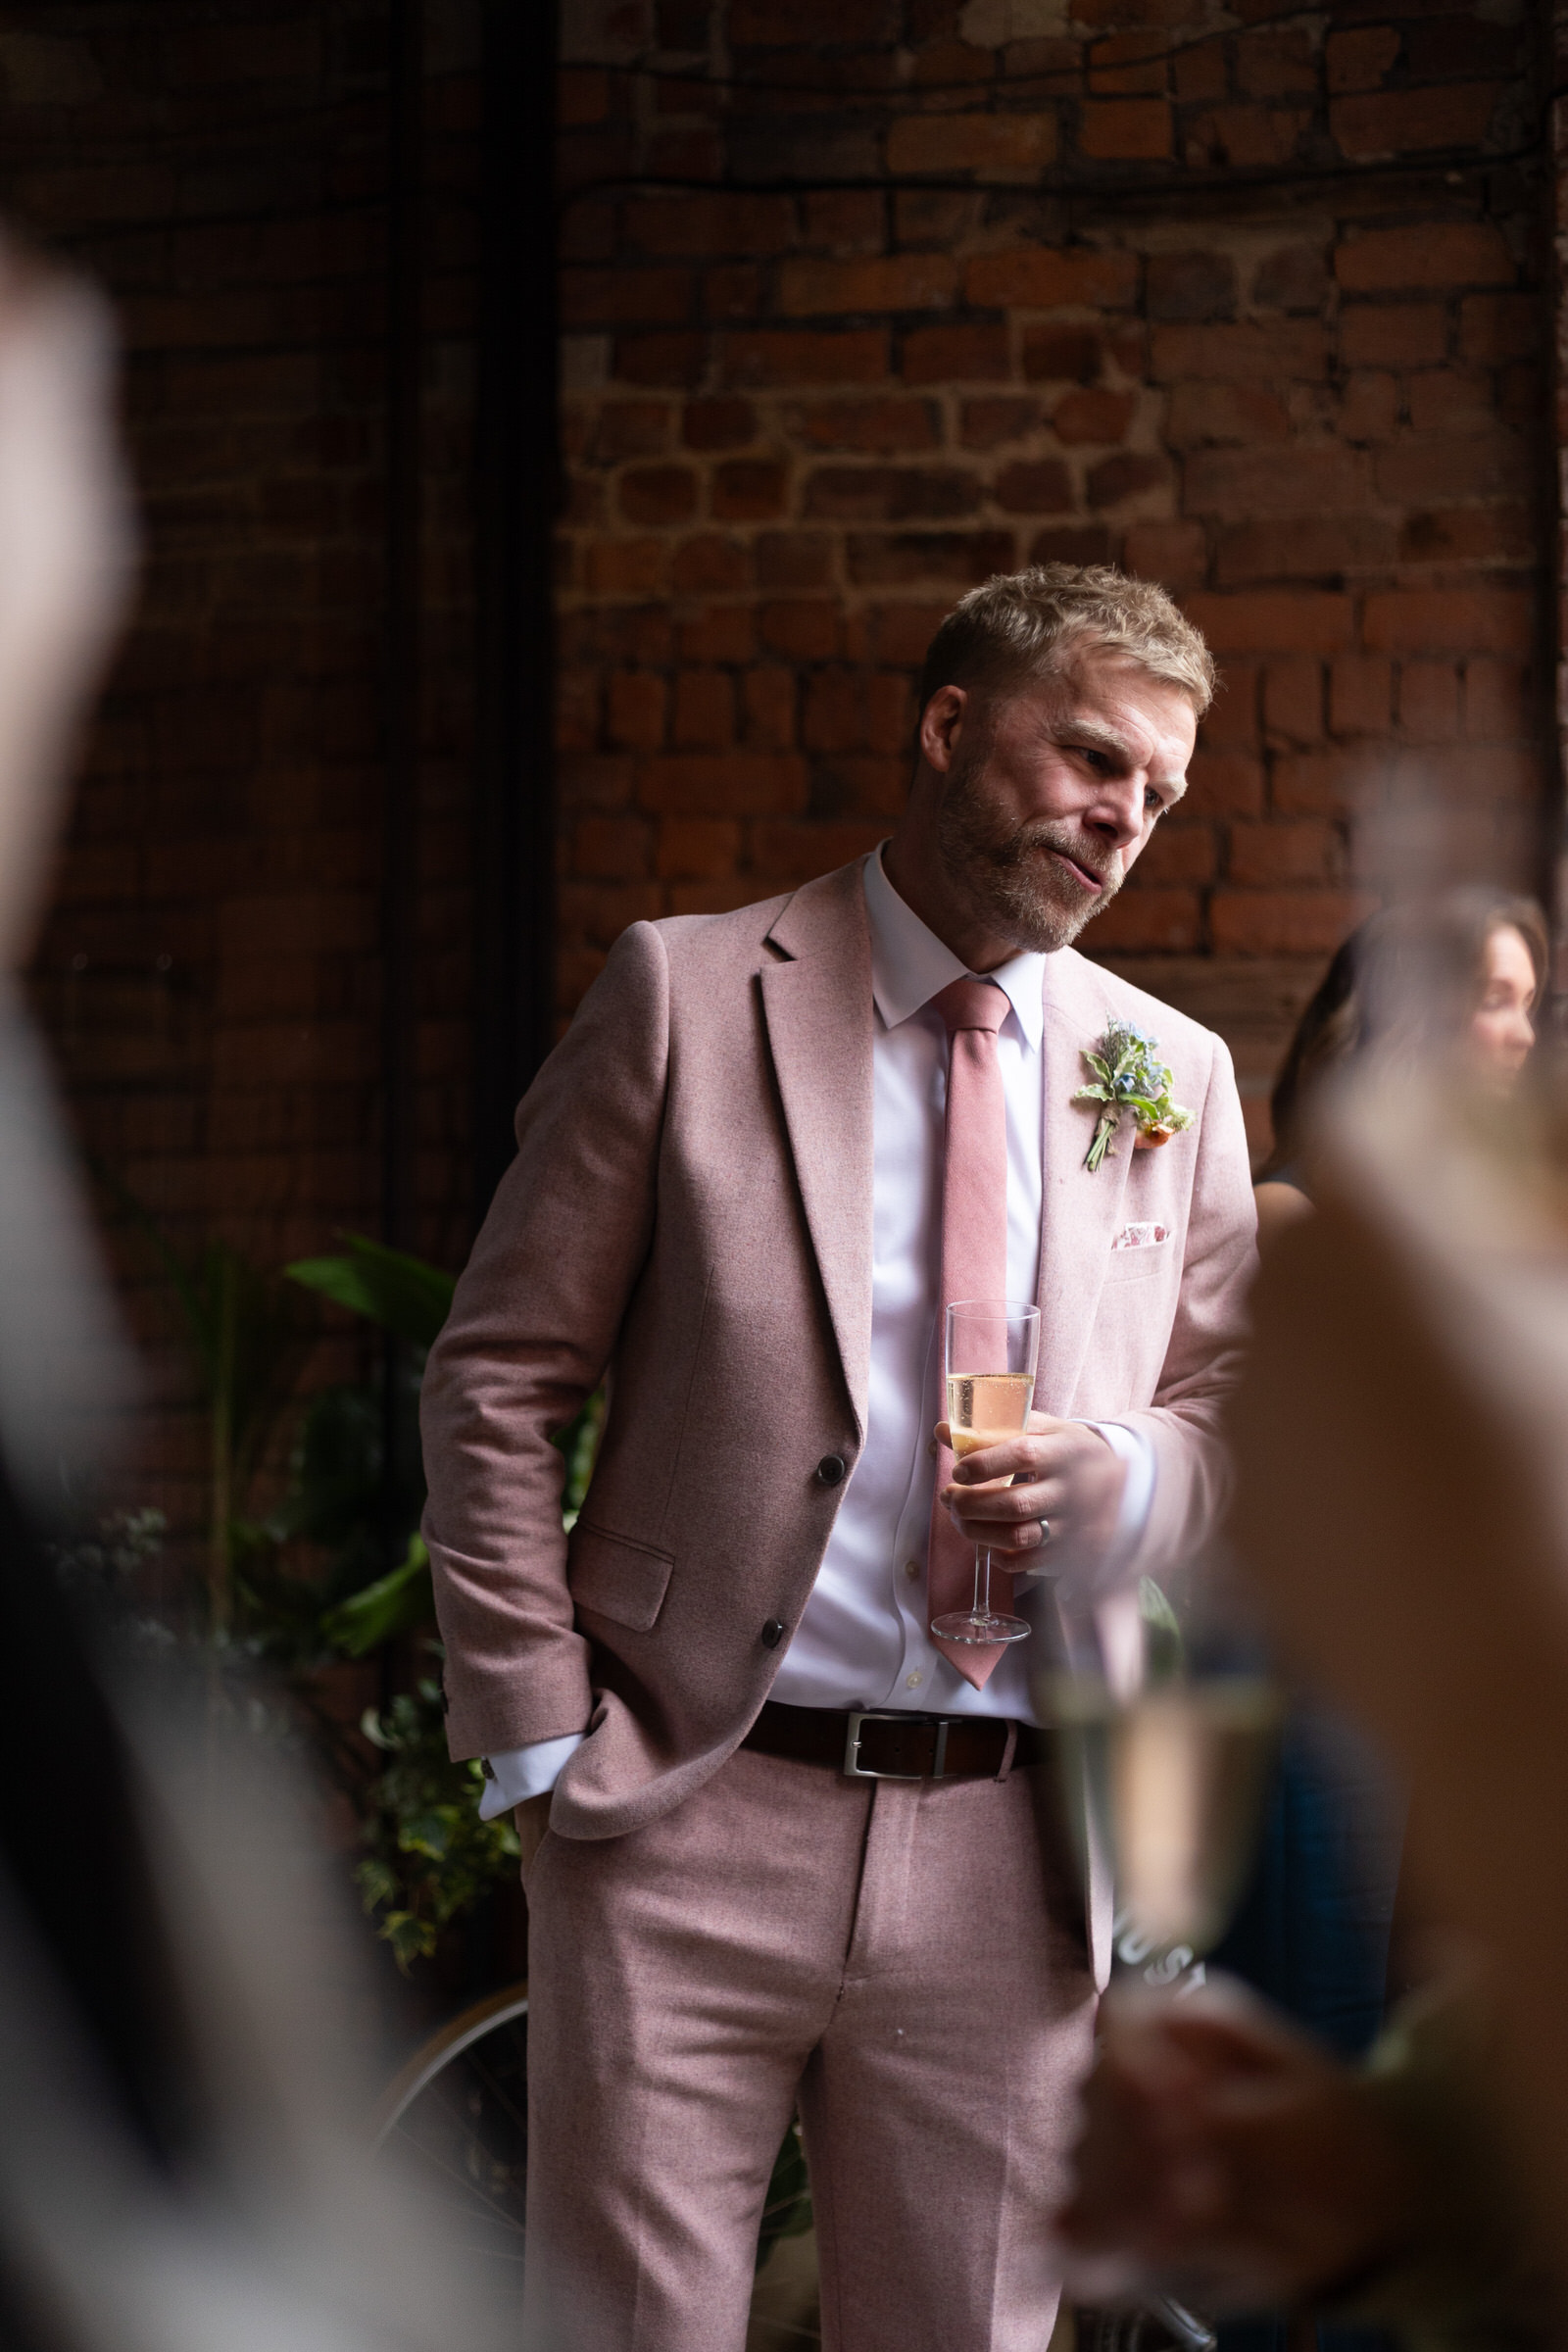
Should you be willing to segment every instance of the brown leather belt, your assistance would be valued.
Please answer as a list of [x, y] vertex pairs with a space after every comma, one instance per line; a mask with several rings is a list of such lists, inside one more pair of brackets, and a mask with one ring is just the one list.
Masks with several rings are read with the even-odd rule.
[[767, 1701], [741, 1745], [775, 1757], [832, 1766], [851, 1778], [914, 1780], [998, 1775], [1004, 1761], [1009, 1734], [1016, 1734], [1010, 1767], [1027, 1770], [1047, 1760], [1050, 1734], [997, 1717], [922, 1715], [899, 1710], [841, 1711], [807, 1708]]

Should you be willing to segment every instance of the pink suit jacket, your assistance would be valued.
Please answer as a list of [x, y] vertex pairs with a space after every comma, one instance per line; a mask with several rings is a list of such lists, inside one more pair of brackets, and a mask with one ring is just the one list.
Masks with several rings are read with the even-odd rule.
[[[854, 1468], [865, 1423], [872, 1297], [872, 990], [867, 920], [858, 862], [783, 897], [731, 913], [629, 928], [517, 1112], [518, 1154], [500, 1187], [424, 1376], [422, 1417], [429, 1496], [425, 1524], [444, 1642], [452, 1753], [466, 1757], [590, 1729], [558, 1783], [551, 1825], [567, 1838], [612, 1838], [672, 1808], [730, 1756], [760, 1707], [815, 1577], [845, 1487], [816, 1476], [827, 1455]], [[1152, 1439], [1158, 1465], [1152, 1513], [1137, 1565], [1156, 1576], [1201, 1536], [1222, 1497], [1219, 1405], [1236, 1373], [1255, 1227], [1241, 1112], [1225, 1046], [1191, 1021], [1066, 950], [1047, 962], [1040, 1409], [1134, 1423]], [[1134, 1152], [1126, 1136], [1094, 1176], [1083, 1168], [1093, 1114], [1070, 1100], [1086, 1076], [1080, 1056], [1115, 1015], [1155, 1029], [1195, 1126], [1158, 1151]], [[613, 1399], [588, 1503], [568, 1543], [561, 1528], [562, 1458], [549, 1440], [610, 1371]], [[1112, 1248], [1133, 1222], [1164, 1228], [1160, 1245]]]

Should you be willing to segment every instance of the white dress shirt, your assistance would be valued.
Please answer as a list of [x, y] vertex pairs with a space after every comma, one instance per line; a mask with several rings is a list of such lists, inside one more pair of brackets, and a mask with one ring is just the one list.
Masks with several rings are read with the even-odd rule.
[[[933, 1427], [944, 1415], [940, 1313], [941, 1213], [949, 1045], [947, 1029], [931, 1001], [965, 968], [894, 891], [878, 850], [864, 863], [875, 1016], [873, 1051], [873, 1277], [868, 1396], [864, 1443], [847, 1485], [815, 1584], [771, 1688], [775, 1701], [831, 1709], [889, 1708], [1037, 1720], [1029, 1686], [1031, 1658], [1053, 1632], [1054, 1610], [1040, 1571], [1014, 1588], [1014, 1607], [1036, 1627], [1030, 1639], [1010, 1644], [981, 1690], [968, 1684], [935, 1647], [927, 1627], [926, 1557], [934, 1480]], [[1042, 1054], [1044, 956], [1022, 953], [988, 976], [1009, 1000], [997, 1039], [1007, 1123], [1007, 1284], [1009, 1297], [1030, 1302], [1037, 1298], [1043, 1184]], [[481, 1812], [486, 1818], [551, 1788], [582, 1734], [493, 1756]], [[1130, 1556], [1147, 1520], [1153, 1490], [1153, 1451], [1139, 1434], [1114, 1422], [1095, 1424], [1128, 1466], [1114, 1549]]]

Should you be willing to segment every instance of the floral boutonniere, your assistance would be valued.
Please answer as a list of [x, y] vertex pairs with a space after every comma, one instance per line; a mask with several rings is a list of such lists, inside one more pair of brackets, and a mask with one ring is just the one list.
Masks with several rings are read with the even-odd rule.
[[1102, 1104], [1083, 1165], [1091, 1172], [1098, 1170], [1107, 1152], [1115, 1151], [1112, 1140], [1124, 1113], [1136, 1124], [1135, 1148], [1155, 1148], [1192, 1124], [1193, 1114], [1171, 1099], [1172, 1071], [1158, 1059], [1158, 1042], [1125, 1021], [1111, 1020], [1094, 1050], [1085, 1049], [1082, 1056], [1093, 1074], [1093, 1081], [1076, 1091], [1073, 1101]]

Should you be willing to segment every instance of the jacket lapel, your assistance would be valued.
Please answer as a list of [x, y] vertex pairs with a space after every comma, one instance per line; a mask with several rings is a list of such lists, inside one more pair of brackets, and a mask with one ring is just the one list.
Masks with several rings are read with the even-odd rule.
[[850, 1398], [863, 1439], [866, 1425], [872, 1302], [873, 1200], [872, 1071], [873, 1010], [869, 933], [858, 862], [803, 888], [790, 900], [768, 937], [787, 958], [761, 970], [760, 989], [768, 1039], [795, 1171]]
[[1040, 1264], [1041, 1357], [1035, 1408], [1056, 1415], [1068, 1414], [1076, 1391], [1114, 1237], [1120, 1224], [1132, 1149], [1131, 1123], [1124, 1123], [1113, 1149], [1093, 1175], [1083, 1165], [1093, 1132], [1093, 1112], [1071, 1099], [1089, 1077], [1081, 1053], [1097, 1043], [1111, 1012], [1093, 966], [1068, 949], [1047, 957], [1044, 981], [1042, 1191], [1042, 1241]]

